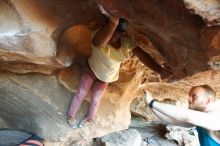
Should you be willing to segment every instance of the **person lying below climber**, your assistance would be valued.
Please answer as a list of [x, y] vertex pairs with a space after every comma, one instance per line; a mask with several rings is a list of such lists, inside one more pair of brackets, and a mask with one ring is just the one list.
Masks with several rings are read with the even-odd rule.
[[149, 91], [144, 90], [145, 94], [145, 102], [157, 116], [162, 120], [167, 123], [185, 127], [191, 127], [196, 126], [196, 129], [198, 133], [200, 144], [202, 146], [220, 146], [220, 137], [219, 133], [220, 127], [220, 100], [217, 100], [215, 91], [208, 85], [204, 84], [206, 85], [200, 85], [192, 87], [189, 92], [189, 99], [188, 97], [189, 108], [183, 108], [168, 104], [162, 103], [154, 99], [151, 95]]
[[[80, 128], [88, 124], [93, 121], [95, 117], [100, 104], [101, 99], [109, 83], [116, 81], [119, 77], [119, 72], [120, 66], [125, 60], [129, 52], [130, 51], [138, 57], [141, 62], [154, 71], [160, 74], [163, 79], [168, 78], [171, 74], [170, 70], [162, 67], [158, 64], [147, 54], [140, 48], [136, 46], [136, 45], [132, 40], [127, 37], [124, 37], [124, 33], [126, 29], [127, 25], [127, 21], [111, 15], [108, 20], [101, 29], [97, 31], [92, 39], [92, 52], [91, 56], [88, 60], [88, 66], [84, 69], [82, 73], [81, 78], [78, 89], [75, 95], [72, 100], [68, 113], [68, 121], [69, 125], [73, 128]], [[79, 109], [81, 104], [85, 98], [91, 87], [91, 100], [88, 113], [84, 119], [78, 124], [76, 117], [77, 112]]]

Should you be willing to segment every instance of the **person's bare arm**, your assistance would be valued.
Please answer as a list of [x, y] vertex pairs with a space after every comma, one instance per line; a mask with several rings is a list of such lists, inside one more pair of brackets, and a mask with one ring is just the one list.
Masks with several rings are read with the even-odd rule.
[[110, 40], [114, 32], [117, 27], [119, 20], [119, 18], [115, 16], [110, 16], [109, 19], [108, 23], [105, 24], [95, 35], [92, 40], [92, 44], [97, 47], [102, 47], [107, 45], [107, 44]]
[[132, 50], [132, 51], [143, 64], [148, 67], [152, 70], [160, 74], [162, 79], [168, 78], [171, 74], [171, 73], [172, 72], [167, 69], [162, 67], [156, 62], [154, 60], [150, 55], [143, 51], [140, 47], [137, 47]]
[[[208, 112], [202, 112], [189, 109], [175, 106], [173, 105], [157, 102], [154, 102], [153, 105], [153, 110], [155, 110], [168, 117], [177, 121], [179, 121], [186, 124], [191, 124], [197, 126], [198, 126], [211, 130], [220, 130], [220, 111]], [[148, 105], [153, 99], [152, 96], [149, 94], [148, 93], [145, 99], [145, 101]], [[146, 91], [145, 91], [146, 93], [148, 92]]]
[[134, 53], [141, 62], [148, 67], [154, 71], [159, 72], [162, 70], [162, 67], [152, 59], [150, 55], [149, 55], [145, 52], [139, 47], [137, 47], [133, 49], [132, 52], [133, 53]]
[[158, 102], [155, 102], [153, 106], [154, 110], [155, 110], [171, 118], [173, 118], [179, 121], [180, 121], [198, 126], [211, 130], [220, 130], [220, 112], [202, 112], [184, 108], [179, 107], [172, 105], [162, 103]]
[[179, 121], [175, 119], [169, 117], [153, 109], [151, 109], [156, 116], [161, 120], [166, 123], [169, 124], [177, 126], [186, 127], [184, 128], [188, 128], [195, 127], [193, 126], [195, 125], [191, 124], [185, 122]]
[[[151, 108], [152, 111], [159, 119], [168, 124], [179, 126], [186, 127], [186, 128], [193, 127], [194, 127], [194, 125], [186, 123], [187, 122], [178, 121], [177, 119], [169, 117], [163, 114], [156, 110]], [[144, 97], [146, 100], [147, 96], [151, 96], [149, 92], [144, 91]]]

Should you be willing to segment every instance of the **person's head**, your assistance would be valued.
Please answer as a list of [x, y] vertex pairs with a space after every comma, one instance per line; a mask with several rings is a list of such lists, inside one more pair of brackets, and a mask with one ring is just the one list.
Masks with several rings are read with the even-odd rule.
[[125, 32], [127, 28], [128, 24], [128, 21], [122, 18], [121, 19], [120, 17], [119, 22], [116, 29], [117, 32]]
[[189, 104], [189, 108], [194, 110], [203, 111], [204, 111], [207, 106], [208, 105], [213, 102], [215, 101], [216, 97], [216, 93], [210, 86], [205, 84], [206, 85], [200, 85], [192, 87], [189, 92], [189, 101], [188, 99]]
[[[122, 32], [122, 33], [126, 31], [128, 25], [128, 21], [126, 19], [120, 18], [117, 26], [115, 30], [116, 31], [120, 33]], [[109, 22], [109, 18], [108, 17], [104, 17], [107, 18], [105, 20], [105, 24], [104, 25], [108, 23]]]
[[116, 29], [113, 34], [111, 40], [116, 40], [121, 39], [119, 38], [123, 35], [127, 28], [128, 24], [127, 20], [126, 20], [122, 18], [121, 19], [120, 17], [119, 22]]

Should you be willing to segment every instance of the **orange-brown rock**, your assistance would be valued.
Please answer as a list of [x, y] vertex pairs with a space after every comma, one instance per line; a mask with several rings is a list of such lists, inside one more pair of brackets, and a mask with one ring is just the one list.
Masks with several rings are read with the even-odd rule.
[[[192, 75], [198, 72], [219, 68], [219, 26], [219, 3], [215, 0], [205, 1], [197, 2], [199, 1], [192, 2], [187, 0], [181, 1], [174, 0], [158, 1], [153, 2], [141, 0], [134, 1], [114, 0], [101, 0], [97, 3], [100, 3], [110, 12], [121, 17], [127, 18], [129, 22], [130, 28], [128, 32], [144, 50], [148, 52], [160, 63], [166, 61], [172, 68], [175, 79], [180, 79], [186, 76]], [[56, 50], [58, 49], [58, 53], [66, 47], [71, 51], [71, 46], [60, 47], [58, 43], [67, 41], [67, 38], [60, 37], [62, 32], [70, 26], [83, 23], [87, 25], [90, 20], [101, 20], [101, 15], [97, 7], [96, 1], [75, 1], [65, 0], [61, 2], [56, 0], [52, 2], [50, 0], [46, 2], [42, 0], [37, 1], [31, 0], [11, 0], [5, 1], [1, 0], [1, 10], [5, 11], [1, 15], [1, 22], [0, 35], [1, 39], [0, 44], [0, 52], [3, 52], [0, 62], [7, 61], [23, 62], [25, 57], [25, 62], [39, 65], [48, 66], [52, 71], [65, 66], [55, 61]], [[20, 72], [28, 72], [28, 69], [22, 71], [22, 68], [10, 69], [6, 67], [4, 68]], [[57, 58], [65, 58], [65, 53]], [[37, 71], [45, 73], [44, 71], [37, 70]], [[126, 2], [126, 7], [123, 6]]]
[[[162, 101], [173, 101], [181, 104], [180, 106], [187, 102], [187, 92], [191, 86], [206, 83], [211, 85], [217, 92], [217, 96], [220, 96], [220, 87], [219, 83], [220, 75], [220, 51], [219, 2], [215, 0], [194, 1], [186, 0], [159, 0], [155, 1], [137, 0], [133, 1], [117, 0], [99, 0], [106, 10], [116, 15], [128, 19], [129, 25], [127, 32], [137, 43], [142, 49], [150, 54], [157, 62], [161, 64], [165, 61], [169, 64], [173, 72], [173, 76], [172, 81], [179, 80], [178, 82], [170, 83], [161, 80], [158, 75], [147, 68], [141, 63], [131, 54], [130, 58], [121, 66], [119, 81], [110, 84], [102, 100], [96, 120], [92, 125], [79, 130], [73, 130], [68, 127], [66, 120], [66, 113], [73, 94], [69, 91], [76, 92], [80, 77], [81, 70], [91, 52], [91, 30], [94, 30], [96, 22], [100, 22], [104, 19], [97, 7], [96, 0], [85, 1], [71, 0], [0, 0], [0, 23], [0, 70], [7, 70], [18, 73], [27, 73], [38, 72], [46, 74], [51, 74], [56, 70], [58, 74], [48, 76], [33, 74], [19, 75], [8, 73], [0, 73], [0, 97], [1, 117], [0, 121], [2, 128], [16, 128], [23, 129], [35, 133], [49, 141], [59, 141], [67, 143], [76, 140], [81, 140], [85, 138], [91, 138], [105, 135], [112, 132], [128, 128], [130, 121], [130, 106], [132, 112], [149, 120], [155, 120], [150, 111], [146, 111], [146, 108], [142, 98], [142, 87], [150, 90], [156, 98]], [[85, 101], [78, 115], [77, 119], [82, 119], [84, 116], [88, 107], [88, 102]], [[62, 83], [66, 88], [61, 85]]]
[[[73, 1], [69, 0], [59, 1], [46, 1], [41, 0], [37, 1], [33, 0], [0, 0], [0, 8], [2, 13], [0, 13], [0, 62], [5, 62], [1, 64], [1, 70], [8, 70], [21, 73], [33, 72], [39, 72], [47, 74], [51, 74], [54, 70], [65, 67], [57, 62], [55, 58], [56, 58], [57, 43], [60, 41], [59, 38], [61, 33], [70, 26], [82, 23], [86, 23], [92, 20], [100, 20], [101, 16], [98, 9], [95, 1]], [[11, 66], [7, 66], [7, 64], [14, 64]], [[15, 64], [19, 65], [16, 67], [13, 65]], [[79, 48], [82, 50], [85, 48]], [[36, 67], [38, 69], [32, 69]]]
[[[210, 58], [219, 55], [220, 47], [212, 47], [216, 42], [213, 44], [214, 39], [216, 41], [216, 36], [218, 35], [219, 27], [218, 28], [220, 14], [219, 7], [219, 2], [215, 0], [198, 2], [182, 1], [175, 0], [157, 1], [151, 1], [139, 0], [135, 1], [117, 0], [100, 0], [100, 2], [104, 7], [108, 11], [118, 16], [127, 18], [129, 20], [129, 24], [136, 29], [135, 34], [141, 36], [142, 40], [148, 38], [160, 54], [164, 57], [167, 62], [172, 68], [174, 74], [174, 78], [178, 79], [203, 71], [207, 70], [211, 70], [213, 67], [209, 65]], [[149, 44], [148, 42], [144, 42], [138, 45], [140, 45]], [[218, 27], [209, 27], [209, 25], [215, 25]], [[214, 62], [219, 60], [212, 59]], [[191, 10], [195, 10], [192, 14]], [[135, 36], [131, 32], [130, 35]], [[126, 7], [123, 6], [126, 2]], [[136, 41], [139, 42], [140, 38]], [[147, 48], [148, 50], [151, 48]], [[212, 52], [214, 53], [207, 53]]]
[[84, 60], [83, 59], [83, 58], [87, 59], [90, 56], [91, 52], [91, 30], [85, 25], [76, 25], [74, 26], [69, 28], [63, 32], [58, 43], [58, 45], [56, 54], [56, 58], [58, 62], [64, 66], [68, 67], [69, 66], [77, 61], [79, 62]]

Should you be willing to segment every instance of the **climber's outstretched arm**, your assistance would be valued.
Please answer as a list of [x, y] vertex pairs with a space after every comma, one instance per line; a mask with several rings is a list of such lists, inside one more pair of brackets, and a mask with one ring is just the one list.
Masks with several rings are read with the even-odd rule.
[[158, 63], [154, 61], [154, 60], [150, 55], [143, 51], [140, 47], [137, 47], [132, 50], [132, 51], [138, 58], [143, 64], [152, 70], [160, 74], [161, 78], [163, 79], [167, 78], [171, 76], [171, 69], [161, 67]]
[[107, 45], [107, 44], [110, 40], [114, 32], [117, 27], [119, 20], [120, 19], [116, 16], [110, 15], [109, 18], [108, 22], [96, 33], [92, 40], [93, 47], [94, 46], [99, 47], [103, 47]]

